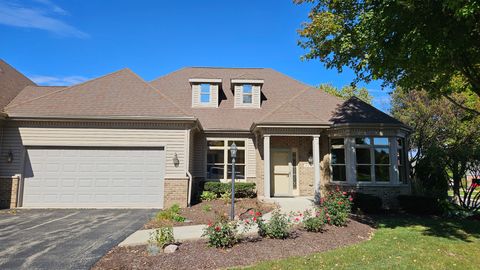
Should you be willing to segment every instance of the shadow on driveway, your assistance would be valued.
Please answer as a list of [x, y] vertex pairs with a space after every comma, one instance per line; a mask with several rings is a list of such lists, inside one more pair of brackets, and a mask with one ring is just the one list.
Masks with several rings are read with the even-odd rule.
[[0, 211], [0, 269], [89, 269], [108, 251], [122, 241], [129, 235], [143, 226], [158, 210], [144, 209], [41, 209], [22, 209], [15, 212]]

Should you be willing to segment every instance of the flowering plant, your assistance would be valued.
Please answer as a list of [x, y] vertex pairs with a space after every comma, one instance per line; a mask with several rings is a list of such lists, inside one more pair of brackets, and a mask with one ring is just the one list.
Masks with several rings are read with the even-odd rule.
[[238, 225], [236, 221], [229, 221], [225, 215], [217, 218], [218, 219], [214, 222], [209, 223], [203, 232], [202, 237], [206, 237], [208, 240], [208, 245], [213, 247], [220, 248], [226, 248], [231, 247], [238, 242], [237, 229]]
[[314, 211], [305, 210], [304, 215], [303, 222], [303, 226], [307, 231], [314, 232], [322, 232], [325, 225], [328, 221], [327, 218], [331, 220], [328, 214], [324, 209], [320, 208], [319, 208]]
[[337, 188], [335, 191], [329, 192], [325, 197], [321, 199], [320, 204], [320, 208], [325, 212], [325, 216], [327, 221], [330, 225], [340, 226], [344, 226], [347, 224], [349, 213], [351, 212], [352, 202], [353, 198], [346, 192], [342, 192]]
[[293, 212], [289, 215], [282, 213], [278, 210], [272, 212], [270, 220], [268, 221], [265, 220], [260, 212], [250, 212], [250, 219], [244, 220], [245, 224], [256, 224], [258, 227], [258, 232], [259, 236], [277, 239], [284, 239], [290, 236], [293, 226], [301, 221], [301, 216], [296, 216]]

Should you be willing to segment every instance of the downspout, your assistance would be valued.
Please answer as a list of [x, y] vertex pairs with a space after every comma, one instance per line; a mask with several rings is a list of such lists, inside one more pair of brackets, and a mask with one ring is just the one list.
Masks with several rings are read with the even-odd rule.
[[189, 172], [190, 160], [190, 145], [191, 135], [190, 137], [191, 130], [188, 130], [187, 134], [187, 145], [186, 149], [187, 155], [184, 155], [187, 157], [186, 162], [186, 174], [188, 177], [188, 182], [187, 201], [187, 206], [190, 207], [191, 205], [191, 200], [193, 181], [192, 182], [193, 179], [191, 173]]

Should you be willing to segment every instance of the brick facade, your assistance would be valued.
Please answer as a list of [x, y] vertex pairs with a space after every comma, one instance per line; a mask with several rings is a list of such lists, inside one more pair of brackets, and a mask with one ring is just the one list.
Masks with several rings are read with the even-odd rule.
[[188, 203], [188, 179], [165, 179], [164, 188], [164, 208], [168, 208], [174, 204], [178, 204], [181, 207], [186, 207]]
[[17, 206], [17, 200], [18, 188], [19, 178], [15, 176], [13, 177], [0, 177], [0, 209], [11, 208], [16, 208]]

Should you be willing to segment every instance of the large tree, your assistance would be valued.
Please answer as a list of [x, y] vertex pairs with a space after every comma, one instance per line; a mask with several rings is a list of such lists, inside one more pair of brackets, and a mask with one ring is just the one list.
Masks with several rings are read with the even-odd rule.
[[[417, 90], [407, 91], [396, 89], [392, 95], [392, 113], [395, 117], [414, 128], [414, 131], [410, 138], [410, 144], [413, 154], [410, 160], [414, 179], [426, 188], [422, 192], [431, 193], [434, 186], [446, 187], [448, 179], [452, 180], [454, 194], [458, 201], [467, 209], [476, 209], [480, 208], [478, 195], [473, 201], [472, 195], [474, 189], [472, 185], [467, 185], [465, 181], [467, 172], [477, 168], [480, 161], [480, 116], [458, 107], [443, 97], [435, 99], [430, 98], [426, 91]], [[480, 98], [468, 92], [456, 93], [451, 98], [456, 102], [479, 108]]]
[[335, 68], [340, 71], [345, 67], [351, 68], [356, 74], [356, 81], [382, 80], [391, 87], [401, 87], [405, 90], [424, 89], [432, 96], [444, 96], [453, 101], [452, 95], [456, 92], [469, 91], [480, 97], [480, 0], [386, 0], [382, 1], [374, 0], [294, 0], [298, 3], [312, 5], [308, 20], [299, 32], [301, 37], [299, 44], [308, 51], [303, 58], [310, 59], [318, 59], [325, 63], [327, 68]]
[[373, 97], [372, 97], [367, 89], [363, 87], [362, 88], [358, 88], [353, 86], [345, 86], [341, 88], [336, 87], [331, 84], [326, 83], [318, 86], [318, 88], [328, 93], [346, 100], [347, 99], [355, 96], [367, 103], [371, 104]]

